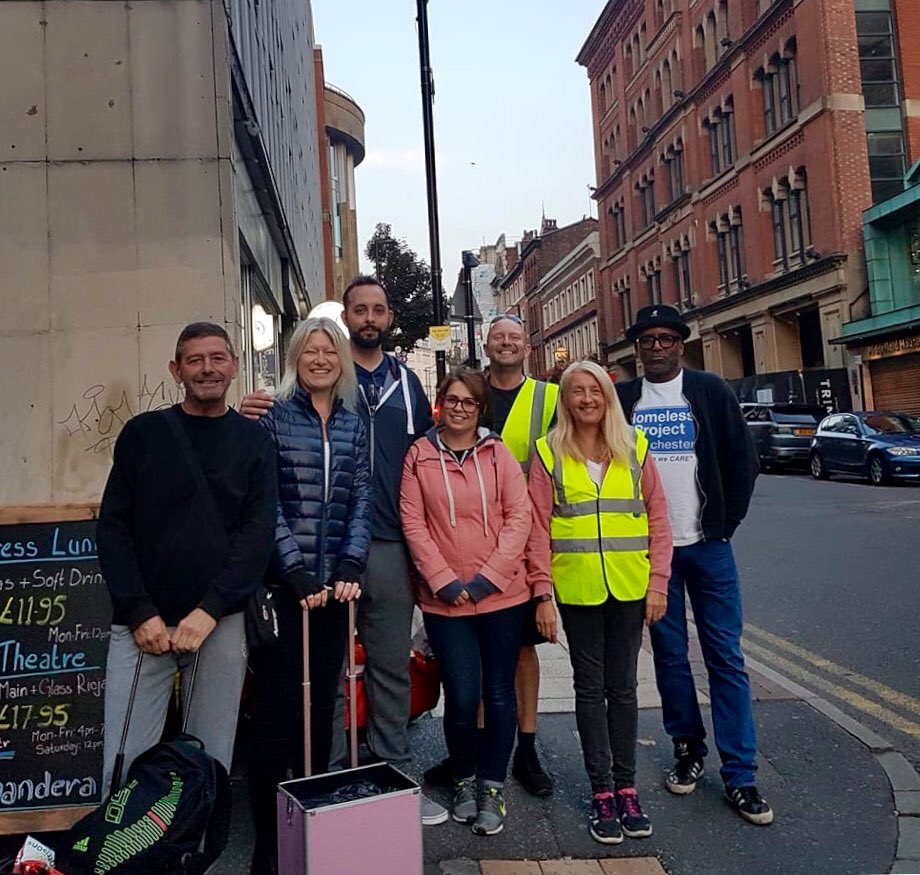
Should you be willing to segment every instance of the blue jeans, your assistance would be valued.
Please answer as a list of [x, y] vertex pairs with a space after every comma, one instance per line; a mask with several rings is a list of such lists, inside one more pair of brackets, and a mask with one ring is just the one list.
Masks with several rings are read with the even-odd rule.
[[726, 787], [741, 787], [755, 784], [756, 767], [756, 740], [749, 680], [741, 651], [742, 611], [739, 580], [730, 542], [704, 541], [693, 545], [675, 548], [668, 594], [668, 606], [666, 616], [651, 629], [657, 684], [662, 701], [664, 727], [673, 740], [687, 742], [691, 751], [702, 757], [706, 756], [705, 732], [689, 661], [685, 592], [689, 597], [709, 678], [714, 739], [722, 762], [720, 773]]
[[[447, 748], [457, 778], [477, 777], [497, 782], [505, 781], [517, 727], [514, 679], [518, 661], [524, 624], [530, 605], [525, 604], [488, 613], [463, 616], [446, 616], [426, 612], [424, 616], [426, 629], [434, 655], [440, 661], [445, 711], [443, 724]], [[480, 700], [484, 707], [485, 740], [482, 746], [477, 745], [477, 714]]]

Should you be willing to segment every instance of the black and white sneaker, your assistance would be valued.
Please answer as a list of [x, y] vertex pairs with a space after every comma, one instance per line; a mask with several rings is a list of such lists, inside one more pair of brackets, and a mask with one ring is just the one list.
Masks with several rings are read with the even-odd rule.
[[742, 818], [755, 825], [768, 825], [773, 822], [774, 816], [772, 809], [759, 792], [756, 786], [750, 786], [731, 788], [726, 786], [725, 791], [726, 800], [738, 811]]
[[597, 841], [604, 844], [620, 844], [623, 840], [623, 833], [617, 813], [616, 801], [613, 793], [609, 792], [595, 794], [592, 799], [591, 810], [589, 817], [589, 831], [592, 837]]
[[691, 793], [695, 790], [697, 782], [704, 774], [703, 758], [690, 751], [689, 746], [686, 742], [676, 742], [675, 747], [675, 763], [672, 769], [668, 772], [665, 782], [666, 789], [677, 795], [686, 795]]

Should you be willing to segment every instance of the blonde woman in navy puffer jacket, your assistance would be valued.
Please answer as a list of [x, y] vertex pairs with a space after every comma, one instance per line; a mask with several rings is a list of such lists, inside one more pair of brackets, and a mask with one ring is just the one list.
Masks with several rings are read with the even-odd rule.
[[257, 839], [251, 872], [276, 872], [275, 788], [292, 767], [295, 777], [303, 776], [302, 699], [302, 624], [307, 613], [310, 635], [309, 658], [311, 681], [311, 764], [314, 775], [328, 770], [336, 692], [347, 643], [347, 602], [360, 597], [360, 577], [365, 568], [370, 542], [371, 490], [367, 439], [363, 423], [354, 409], [356, 377], [347, 339], [332, 320], [322, 318], [303, 321], [291, 337], [284, 376], [275, 405], [260, 421], [272, 436], [277, 452], [279, 498], [274, 551], [267, 582], [275, 589], [281, 639], [275, 647], [252, 655], [257, 701], [249, 768], [249, 784]]

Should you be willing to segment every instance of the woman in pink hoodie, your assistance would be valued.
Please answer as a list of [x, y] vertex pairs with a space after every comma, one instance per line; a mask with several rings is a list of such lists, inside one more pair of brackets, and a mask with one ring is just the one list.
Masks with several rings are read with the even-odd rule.
[[[413, 559], [422, 579], [418, 595], [430, 643], [441, 665], [445, 700], [444, 731], [450, 759], [456, 768], [452, 816], [458, 822], [469, 823], [476, 834], [491, 835], [502, 831], [505, 814], [503, 787], [516, 730], [514, 679], [528, 604], [534, 595], [527, 582], [524, 553], [531, 527], [531, 510], [522, 469], [498, 436], [479, 425], [486, 411], [488, 387], [481, 373], [462, 370], [445, 379], [438, 391], [439, 424], [409, 449], [404, 466], [400, 504], [403, 528]], [[485, 746], [477, 764], [477, 710], [482, 700], [485, 714]]]

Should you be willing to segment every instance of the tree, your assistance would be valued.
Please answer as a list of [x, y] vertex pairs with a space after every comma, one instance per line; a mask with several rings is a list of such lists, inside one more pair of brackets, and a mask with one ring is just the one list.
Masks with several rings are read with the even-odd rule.
[[[387, 345], [389, 349], [400, 346], [405, 354], [410, 352], [419, 341], [428, 336], [428, 328], [434, 322], [430, 267], [407, 245], [406, 240], [394, 238], [390, 224], [378, 223], [365, 249], [365, 256], [375, 265], [375, 274], [388, 291], [395, 315], [394, 327]], [[445, 300], [443, 313], [448, 313]]]

